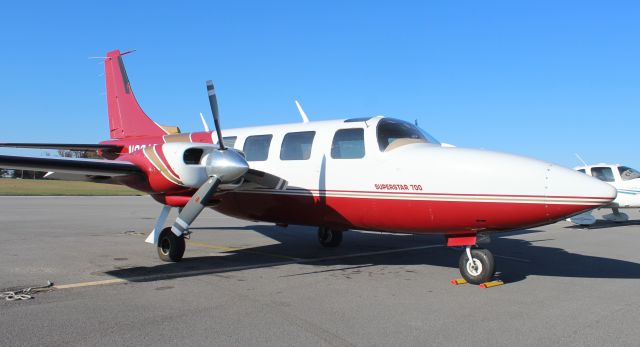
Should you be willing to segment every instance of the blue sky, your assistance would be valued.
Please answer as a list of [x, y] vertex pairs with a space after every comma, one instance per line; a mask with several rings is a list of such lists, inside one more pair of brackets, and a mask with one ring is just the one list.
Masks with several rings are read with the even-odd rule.
[[223, 127], [227, 128], [300, 121], [293, 99], [299, 99], [312, 120], [383, 114], [409, 120], [418, 119], [420, 126], [442, 141], [465, 147], [477, 147], [520, 154], [569, 166], [577, 165], [576, 152], [589, 162], [617, 162], [640, 168], [639, 139], [640, 119], [640, 4], [636, 1], [515, 1], [493, 2], [465, 1], [235, 1], [177, 1], [35, 2], [5, 2], [0, 15], [0, 115], [2, 122], [0, 141], [66, 142], [95, 143], [108, 137], [102, 60], [88, 60], [113, 49], [138, 50], [124, 59], [135, 93], [144, 110], [159, 124], [178, 125], [185, 131], [201, 131], [199, 111], [210, 117], [204, 81], [214, 79], [218, 93]]

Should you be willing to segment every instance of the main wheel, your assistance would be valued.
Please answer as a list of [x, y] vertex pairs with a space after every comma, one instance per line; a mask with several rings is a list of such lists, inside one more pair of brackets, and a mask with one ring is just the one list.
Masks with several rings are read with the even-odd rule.
[[489, 250], [480, 248], [473, 248], [471, 252], [472, 261], [469, 261], [466, 251], [461, 255], [459, 262], [459, 268], [462, 276], [468, 283], [475, 284], [480, 284], [488, 281], [495, 275], [495, 262], [493, 256]]
[[177, 236], [172, 232], [170, 227], [168, 227], [163, 229], [159, 237], [157, 250], [159, 258], [164, 261], [169, 262], [177, 262], [181, 260], [184, 254], [185, 250], [185, 241], [183, 236]]
[[325, 227], [320, 227], [318, 230], [318, 239], [320, 244], [325, 247], [335, 247], [339, 246], [342, 241], [343, 237], [343, 231], [339, 230], [330, 229]]

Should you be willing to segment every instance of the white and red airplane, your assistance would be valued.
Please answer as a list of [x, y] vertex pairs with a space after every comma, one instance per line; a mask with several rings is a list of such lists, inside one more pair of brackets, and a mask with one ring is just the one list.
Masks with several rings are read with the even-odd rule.
[[[178, 262], [183, 256], [190, 225], [206, 206], [238, 218], [276, 223], [319, 226], [318, 237], [322, 246], [333, 247], [340, 245], [343, 230], [354, 229], [407, 233], [435, 233], [445, 235], [447, 246], [466, 246], [459, 262], [460, 272], [468, 282], [477, 284], [488, 281], [495, 273], [495, 262], [489, 250], [476, 247], [477, 241], [489, 233], [532, 227], [551, 223], [609, 203], [616, 198], [616, 190], [606, 183], [560, 166], [519, 156], [488, 151], [443, 146], [416, 126], [408, 122], [382, 116], [225, 130], [220, 129], [216, 96], [211, 82], [206, 82], [215, 125], [215, 132], [180, 133], [178, 128], [158, 125], [143, 112], [135, 98], [121, 58], [125, 53], [116, 50], [108, 53], [105, 62], [110, 139], [97, 145], [41, 144], [28, 143], [0, 144], [7, 147], [46, 148], [95, 151], [106, 160], [0, 156], [0, 167], [52, 171], [51, 177], [123, 184], [147, 193], [164, 206], [147, 241], [156, 245], [161, 260]], [[172, 227], [163, 228], [171, 207], [181, 209]]]
[[[612, 208], [612, 213], [601, 216], [606, 220], [618, 223], [629, 221], [629, 215], [619, 210], [623, 209], [640, 208], [640, 172], [632, 168], [618, 164], [608, 164], [602, 163], [588, 166], [585, 162], [585, 166], [574, 167], [575, 170], [596, 178], [613, 186], [618, 192], [617, 198], [609, 204], [600, 208]], [[596, 222], [596, 218], [592, 214], [590, 210], [586, 212], [572, 217], [567, 220], [573, 223], [580, 225], [591, 225]]]

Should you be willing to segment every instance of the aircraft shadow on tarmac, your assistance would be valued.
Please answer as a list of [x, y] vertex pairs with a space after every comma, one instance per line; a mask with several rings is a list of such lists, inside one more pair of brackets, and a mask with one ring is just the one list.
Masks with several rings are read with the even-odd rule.
[[596, 220], [595, 224], [589, 225], [571, 225], [564, 228], [571, 229], [597, 229], [617, 227], [624, 226], [633, 226], [640, 225], [640, 220], [631, 220], [624, 222], [615, 222], [604, 220]]
[[[176, 263], [162, 263], [151, 267], [141, 266], [109, 271], [105, 274], [135, 282], [150, 282], [159, 280], [216, 274], [256, 268], [265, 268], [296, 262], [293, 258], [305, 259], [298, 262], [317, 267], [305, 273], [311, 274], [329, 271], [335, 266], [346, 266], [352, 268], [375, 266], [397, 267], [394, 271], [416, 271], [401, 266], [414, 265], [438, 266], [451, 268], [451, 278], [459, 278], [458, 260], [462, 250], [440, 247], [401, 251], [390, 253], [355, 256], [356, 254], [444, 244], [441, 236], [350, 232], [346, 232], [341, 246], [334, 249], [325, 249], [317, 243], [314, 228], [304, 227], [291, 227], [284, 229], [268, 225], [255, 225], [234, 229], [246, 231], [255, 231], [281, 243], [224, 252], [231, 254], [224, 256], [207, 256], [189, 257], [189, 244], [183, 261]], [[550, 239], [529, 241], [510, 237], [540, 232], [536, 230], [522, 230], [500, 234], [511, 238], [496, 237], [485, 247], [492, 251], [496, 259], [497, 276], [508, 283], [524, 280], [530, 275], [543, 276], [583, 278], [640, 279], [640, 264], [627, 261], [572, 253], [560, 248], [550, 247], [539, 244]], [[218, 229], [231, 230], [235, 228], [193, 228], [203, 233], [214, 232]]]

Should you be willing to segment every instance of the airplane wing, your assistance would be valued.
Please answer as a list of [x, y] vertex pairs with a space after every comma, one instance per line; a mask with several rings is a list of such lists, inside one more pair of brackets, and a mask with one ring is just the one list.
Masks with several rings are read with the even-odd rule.
[[5, 168], [13, 169], [32, 170], [76, 175], [109, 177], [130, 175], [135, 174], [143, 174], [142, 170], [132, 163], [124, 161], [89, 159], [69, 158], [16, 156], [4, 155], [0, 155], [0, 167]]
[[72, 144], [50, 143], [0, 143], [0, 147], [28, 148], [45, 149], [73, 150], [76, 151], [95, 151], [99, 150], [110, 151], [120, 151], [122, 147], [117, 145], [99, 144]]
[[244, 175], [245, 181], [244, 188], [250, 187], [251, 185], [245, 182], [253, 183], [258, 186], [264, 188], [280, 190], [286, 189], [288, 182], [280, 177], [258, 170], [253, 169], [249, 169], [245, 176]]
[[[139, 174], [143, 176], [144, 172], [132, 162], [92, 159], [45, 157], [38, 157], [20, 156], [0, 155], [0, 167], [9, 169], [32, 170], [50, 172], [44, 177], [54, 179], [81, 181], [89, 181], [105, 183], [118, 183], [107, 179], [118, 176], [136, 175]], [[245, 182], [242, 187], [257, 187], [281, 190], [286, 189], [288, 182], [280, 177], [261, 171], [253, 169], [250, 169], [245, 175]]]

